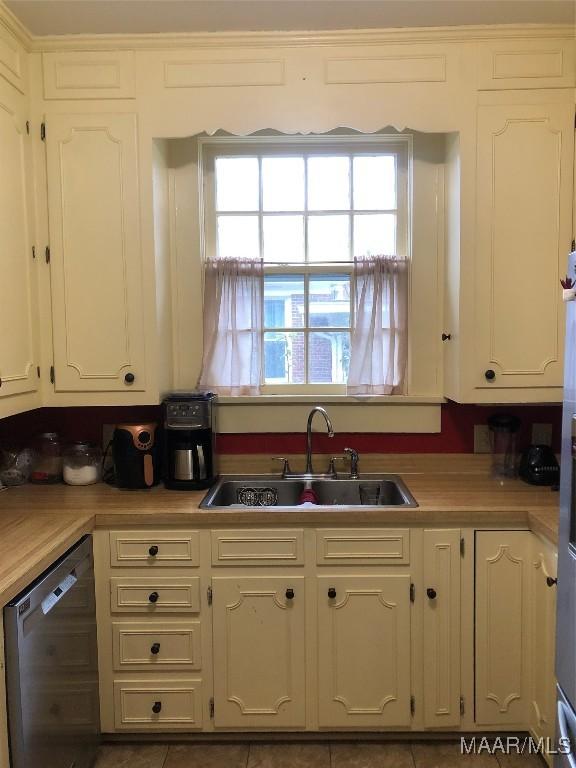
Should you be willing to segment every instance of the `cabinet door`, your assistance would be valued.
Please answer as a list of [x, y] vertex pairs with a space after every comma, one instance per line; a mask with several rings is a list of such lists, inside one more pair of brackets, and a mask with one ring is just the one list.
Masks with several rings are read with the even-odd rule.
[[128, 114], [55, 114], [47, 120], [47, 158], [55, 380], [55, 391], [116, 391], [145, 389], [142, 282], [140, 256], [136, 116]]
[[556, 591], [557, 561], [557, 552], [555, 548], [535, 536], [532, 564], [533, 616], [532, 622], [534, 643], [533, 651], [534, 655], [532, 667], [534, 673], [530, 719], [531, 729], [537, 738], [553, 738], [555, 729], [555, 708], [556, 700], [555, 659]]
[[35, 356], [34, 319], [32, 296], [32, 243], [29, 235], [31, 220], [27, 179], [31, 177], [29, 162], [29, 145], [30, 139], [27, 135], [24, 96], [16, 93], [12, 87], [0, 79], [0, 272], [2, 283], [2, 293], [0, 301], [0, 397], [35, 391], [38, 387]]
[[480, 106], [478, 117], [478, 163], [476, 298], [477, 369], [475, 376], [476, 386], [494, 388], [562, 387], [564, 314], [559, 280], [564, 274], [571, 240], [574, 127], [574, 102], [554, 103]]
[[532, 546], [531, 532], [497, 531], [493, 532], [477, 532], [476, 538], [476, 722], [480, 725], [523, 725], [527, 722], [531, 675], [529, 635], [530, 631], [530, 565]]
[[279, 578], [261, 576], [252, 578], [216, 577], [212, 580], [213, 592], [214, 674], [215, 726], [225, 728], [303, 728], [305, 724], [305, 583], [303, 577]]
[[424, 557], [424, 680], [424, 721], [426, 727], [457, 727], [460, 722], [460, 661], [460, 530], [425, 530], [423, 535]]
[[410, 665], [411, 652], [410, 611], [410, 577], [406, 575], [357, 576], [318, 577], [319, 723], [321, 727], [376, 727], [407, 726], [411, 723], [410, 704], [411, 688]]

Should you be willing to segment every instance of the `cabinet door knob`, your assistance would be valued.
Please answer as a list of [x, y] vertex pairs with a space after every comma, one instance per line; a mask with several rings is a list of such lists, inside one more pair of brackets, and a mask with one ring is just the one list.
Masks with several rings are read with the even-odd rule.
[[446, 334], [448, 333], [443, 332], [441, 335], [442, 342], [443, 341], [451, 340], [452, 337], [450, 333]]
[[486, 380], [491, 381], [495, 379], [496, 375], [495, 371], [491, 369], [487, 369], [489, 370], [486, 370], [484, 375], [485, 375]]
[[130, 372], [126, 374], [124, 378], [126, 384], [130, 384], [134, 382], [135, 378], [135, 375], [132, 373]]
[[432, 588], [427, 588], [426, 593], [429, 599], [432, 600], [436, 599], [437, 595], [436, 589]]
[[151, 593], [148, 598], [150, 603], [156, 603], [158, 600], [159, 596], [158, 592], [155, 591]]
[[153, 557], [155, 557], [158, 553], [159, 549], [157, 545], [152, 545], [149, 549], [148, 551], [150, 556]]
[[152, 707], [152, 710], [154, 714], [158, 714], [160, 713], [162, 708], [162, 704], [161, 701], [155, 701]]
[[554, 578], [550, 576], [549, 576], [547, 577], [546, 578], [546, 582], [548, 587], [552, 587], [557, 584], [557, 578]]
[[160, 643], [156, 642], [151, 646], [151, 647], [150, 651], [152, 655], [156, 655], [159, 653], [160, 649]]
[[287, 600], [291, 600], [293, 599], [295, 594], [293, 588], [288, 588], [286, 591], [285, 595]]
[[331, 586], [328, 590], [328, 596], [331, 600], [332, 599], [336, 598], [337, 594], [336, 588], [332, 587]]

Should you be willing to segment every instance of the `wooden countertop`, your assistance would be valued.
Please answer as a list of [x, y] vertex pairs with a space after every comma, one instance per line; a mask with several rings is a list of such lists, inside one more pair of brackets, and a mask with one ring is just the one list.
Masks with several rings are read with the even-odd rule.
[[[466, 455], [416, 456], [393, 456], [363, 457], [362, 471], [367, 472], [389, 472], [400, 474], [420, 506], [412, 509], [386, 509], [368, 508], [355, 512], [307, 507], [293, 511], [270, 511], [236, 508], [224, 511], [199, 510], [198, 506], [205, 492], [177, 492], [158, 487], [148, 491], [124, 491], [101, 484], [85, 487], [28, 485], [10, 489], [0, 494], [0, 604], [5, 604], [84, 534], [96, 527], [108, 527], [116, 525], [310, 525], [364, 524], [407, 525], [448, 525], [528, 528], [557, 543], [558, 517], [558, 494], [547, 488], [534, 488], [518, 480], [507, 480], [501, 483], [490, 478], [486, 458]], [[252, 472], [269, 471], [268, 457], [243, 457], [232, 467], [228, 464], [222, 471], [248, 471], [247, 462], [251, 461]]]

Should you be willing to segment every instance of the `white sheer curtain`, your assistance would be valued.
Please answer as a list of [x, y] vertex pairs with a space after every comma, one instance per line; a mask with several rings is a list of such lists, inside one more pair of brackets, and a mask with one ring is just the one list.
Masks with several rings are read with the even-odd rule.
[[347, 392], [352, 395], [404, 394], [407, 362], [407, 315], [408, 273], [406, 260], [393, 256], [375, 256], [355, 259], [351, 283], [354, 306], [354, 322], [351, 335], [350, 359]]
[[205, 267], [204, 302], [204, 348], [202, 370], [199, 381], [199, 387], [223, 395], [256, 395], [260, 393], [261, 382], [262, 348], [263, 269], [262, 260], [230, 259], [207, 260]]

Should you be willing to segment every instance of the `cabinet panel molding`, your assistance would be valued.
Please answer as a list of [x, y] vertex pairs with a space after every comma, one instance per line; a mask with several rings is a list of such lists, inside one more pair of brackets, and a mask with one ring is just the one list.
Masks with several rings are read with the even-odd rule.
[[257, 530], [225, 530], [212, 532], [212, 566], [241, 565], [289, 565], [300, 566], [304, 564], [303, 533], [301, 529], [285, 529]]
[[[149, 577], [111, 577], [110, 581], [111, 597], [111, 609], [113, 613], [124, 612], [146, 613], [152, 615], [157, 613], [200, 612], [200, 580], [197, 576], [192, 578], [178, 577], [163, 577], [151, 576]], [[157, 599], [151, 601], [150, 596], [155, 594]]]
[[[305, 700], [305, 636], [304, 625], [305, 593], [303, 577], [280, 578], [260, 576], [251, 578], [213, 577], [213, 591], [214, 657], [216, 661], [214, 671], [215, 723], [217, 727], [240, 728], [303, 728], [306, 723]], [[293, 590], [293, 599], [286, 596], [289, 589]]]
[[424, 717], [426, 727], [458, 727], [460, 723], [460, 602], [461, 598], [460, 581], [460, 529], [424, 530], [423, 536], [424, 556], [424, 590], [433, 589], [437, 595], [431, 599], [427, 593], [423, 595], [424, 604]]
[[[55, 390], [64, 392], [85, 391], [142, 391], [146, 389], [144, 358], [144, 314], [139, 231], [138, 173], [135, 114], [53, 114], [47, 121], [47, 152], [50, 232], [51, 236], [51, 276], [54, 346]], [[133, 374], [134, 380], [124, 378], [129, 373]]]
[[410, 534], [408, 529], [381, 529], [319, 529], [316, 534], [317, 546], [317, 564], [322, 565], [340, 564], [345, 565], [367, 564], [378, 565], [405, 565], [409, 563], [410, 556], [409, 549]]
[[54, 53], [46, 52], [42, 54], [44, 86], [44, 96], [46, 100], [61, 99], [115, 99], [135, 97], [134, 71], [134, 55], [132, 51], [88, 52], [60, 52]]
[[285, 84], [285, 60], [185, 60], [180, 53], [180, 60], [172, 59], [164, 61], [164, 86], [169, 89], [176, 88], [222, 87], [265, 86], [280, 86]]
[[573, 87], [575, 81], [574, 48], [573, 42], [565, 39], [533, 40], [528, 44], [524, 41], [505, 41], [486, 43], [479, 47], [479, 88], [488, 90], [528, 88], [558, 88]]
[[197, 670], [201, 668], [200, 622], [168, 622], [143, 624], [131, 621], [112, 622], [114, 666], [117, 671], [142, 670], [151, 671], [158, 668], [164, 670]]
[[321, 727], [370, 727], [407, 726], [410, 722], [410, 578], [407, 574], [382, 576], [318, 576], [319, 710], [319, 723]]
[[476, 537], [476, 722], [480, 725], [526, 724], [527, 720], [531, 673], [530, 664], [530, 563], [532, 543], [532, 534], [528, 532], [477, 532]]
[[[110, 531], [110, 563], [112, 567], [149, 567], [153, 568], [164, 567], [199, 567], [199, 539], [198, 532], [148, 530], [144, 531]], [[155, 554], [151, 554], [151, 548], [155, 548]]]
[[439, 82], [445, 82], [447, 78], [447, 63], [445, 54], [398, 55], [367, 58], [330, 58], [325, 60], [324, 69], [324, 80], [326, 84], [408, 83]]

